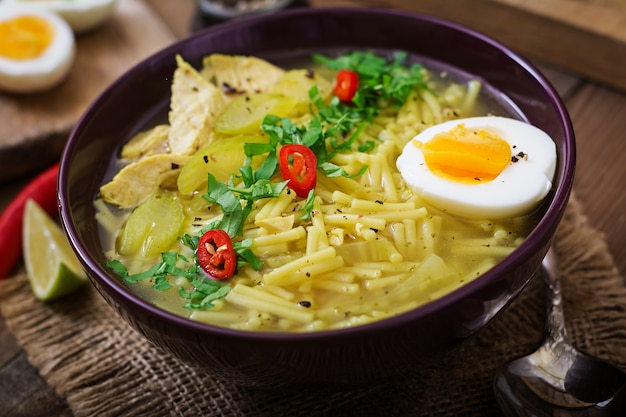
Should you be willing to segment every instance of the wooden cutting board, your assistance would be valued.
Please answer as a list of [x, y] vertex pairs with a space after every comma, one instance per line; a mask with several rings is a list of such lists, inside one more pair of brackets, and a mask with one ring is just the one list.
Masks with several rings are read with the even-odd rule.
[[626, 92], [626, 0], [309, 0], [314, 4], [326, 6], [365, 6], [398, 8], [439, 17], [462, 24], [485, 34], [503, 43], [522, 55], [539, 62], [550, 64], [579, 76], [584, 76]]
[[173, 42], [175, 37], [158, 16], [142, 0], [119, 0], [113, 15], [104, 25], [89, 33], [77, 37], [76, 58], [68, 78], [60, 85], [49, 92], [27, 96], [12, 95], [0, 92], [0, 182], [4, 182], [33, 171], [43, 168], [59, 158], [70, 131], [91, 102], [113, 81], [139, 61]]

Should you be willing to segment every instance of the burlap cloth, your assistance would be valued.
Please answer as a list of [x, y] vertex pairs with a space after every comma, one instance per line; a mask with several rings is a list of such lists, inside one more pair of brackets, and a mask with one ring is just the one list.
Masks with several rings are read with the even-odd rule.
[[[0, 305], [9, 327], [24, 347], [31, 362], [54, 389], [65, 398], [76, 416], [308, 416], [496, 416], [500, 415], [492, 394], [492, 382], [495, 369], [508, 360], [533, 350], [542, 338], [544, 314], [544, 288], [540, 279], [534, 279], [515, 302], [483, 331], [437, 365], [401, 382], [354, 392], [329, 394], [301, 393], [292, 394], [263, 392], [234, 386], [209, 378], [154, 347], [115, 315], [90, 286], [70, 297], [48, 304], [35, 301], [22, 274], [0, 284]], [[589, 225], [577, 201], [573, 197], [557, 236], [557, 247], [561, 260], [566, 319], [570, 336], [576, 346], [592, 354], [611, 361], [626, 369], [626, 287], [614, 265], [601, 235]]]

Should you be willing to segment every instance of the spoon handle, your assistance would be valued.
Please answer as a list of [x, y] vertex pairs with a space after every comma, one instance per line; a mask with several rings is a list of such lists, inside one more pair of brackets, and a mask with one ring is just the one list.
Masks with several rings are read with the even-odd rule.
[[554, 247], [551, 246], [542, 262], [544, 272], [542, 275], [548, 291], [546, 298], [546, 342], [552, 345], [558, 344], [567, 340], [567, 334], [562, 303], [561, 285], [558, 273], [558, 262]]

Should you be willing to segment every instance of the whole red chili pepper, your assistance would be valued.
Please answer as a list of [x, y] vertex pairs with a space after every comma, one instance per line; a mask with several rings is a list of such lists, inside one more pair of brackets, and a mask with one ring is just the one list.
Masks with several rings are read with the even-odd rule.
[[356, 94], [358, 87], [358, 74], [350, 70], [342, 69], [337, 74], [336, 79], [336, 83], [333, 92], [341, 101], [346, 102], [351, 102]]
[[202, 269], [211, 277], [219, 280], [228, 278], [234, 275], [237, 263], [236, 260], [236, 255], [231, 238], [224, 230], [217, 229], [205, 232], [202, 236], [199, 241], [197, 252], [198, 260]]
[[283, 179], [288, 180], [287, 186], [295, 192], [300, 197], [305, 199], [308, 195], [310, 190], [316, 187], [316, 170], [317, 158], [311, 149], [304, 145], [298, 144], [289, 144], [282, 147], [279, 154], [279, 166]]
[[19, 259], [22, 252], [22, 232], [24, 208], [27, 200], [32, 199], [38, 203], [48, 214], [53, 215], [58, 211], [57, 194], [57, 187], [58, 163], [44, 171], [27, 184], [9, 204], [0, 217], [0, 280], [5, 278], [12, 270]]

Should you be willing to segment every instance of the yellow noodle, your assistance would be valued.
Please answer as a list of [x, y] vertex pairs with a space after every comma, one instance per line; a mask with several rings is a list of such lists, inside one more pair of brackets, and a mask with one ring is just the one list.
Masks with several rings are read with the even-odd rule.
[[338, 293], [356, 294], [360, 289], [360, 285], [357, 283], [347, 283], [339, 281], [330, 280], [324, 279], [316, 279], [311, 282], [312, 287]]
[[382, 270], [374, 268], [364, 267], [356, 265], [351, 266], [346, 266], [341, 268], [341, 272], [347, 272], [353, 274], [357, 277], [364, 278], [380, 278], [382, 275]]
[[270, 293], [286, 300], [294, 300], [295, 296], [294, 292], [289, 291], [282, 287], [268, 284], [264, 284], [263, 289], [269, 293]]
[[251, 281], [256, 281], [260, 280], [261, 276], [261, 274], [260, 273], [249, 266], [244, 266], [238, 269], [238, 273], [241, 277], [245, 277]]
[[331, 200], [335, 202], [341, 204], [347, 205], [351, 204], [351, 201], [355, 198], [351, 196], [338, 190], [336, 190], [332, 192]]
[[242, 319], [242, 315], [240, 313], [226, 312], [215, 311], [214, 308], [210, 310], [194, 310], [189, 314], [189, 318], [196, 321], [203, 322], [209, 324], [226, 325], [240, 321]]
[[391, 169], [389, 165], [384, 157], [380, 157], [377, 159], [381, 165], [382, 181], [382, 185], [386, 201], [393, 202], [399, 202], [399, 197], [397, 191], [397, 185], [394, 180]]
[[[328, 240], [326, 235], [326, 231], [324, 228], [317, 226], [311, 226], [306, 229], [307, 238], [306, 249], [306, 254], [309, 255], [320, 250], [321, 249], [329, 246]], [[320, 218], [323, 216], [315, 216]]]
[[419, 113], [419, 105], [418, 103], [420, 99], [418, 92], [416, 90], [412, 90], [409, 94], [405, 102], [398, 112], [398, 119], [409, 118], [411, 122], [417, 122], [419, 119], [418, 115]]
[[421, 223], [421, 241], [423, 245], [425, 255], [426, 254], [430, 254], [435, 252], [435, 245], [436, 229], [435, 224], [434, 217], [429, 218], [425, 218]]
[[[337, 259], [335, 249], [330, 246], [317, 252], [304, 256], [270, 271], [263, 276], [264, 281], [276, 285], [288, 285], [299, 282], [304, 279], [310, 278], [307, 275], [320, 274], [336, 268]], [[342, 264], [344, 259], [339, 258]]]
[[366, 302], [353, 304], [348, 308], [343, 308], [335, 306], [322, 308], [317, 311], [316, 317], [329, 322], [336, 321], [337, 323], [330, 325], [335, 327], [335, 324], [344, 322], [345, 323], [349, 322], [351, 317], [357, 317], [360, 315], [370, 314], [374, 311], [378, 311], [381, 314], [388, 315], [390, 310], [388, 297], [381, 297], [380, 299], [374, 300], [369, 300]]
[[474, 107], [479, 94], [480, 90], [482, 86], [481, 82], [477, 80], [470, 80], [467, 84], [467, 91], [465, 97], [461, 106], [461, 110], [465, 113], [469, 113], [470, 109]]
[[415, 209], [415, 203], [411, 201], [403, 202], [384, 202], [381, 200], [374, 201], [359, 199], [353, 199], [350, 203], [350, 207], [355, 210], [380, 213], [378, 212], [395, 211], [408, 210]]
[[333, 280], [342, 282], [346, 283], [350, 283], [355, 281], [356, 277], [353, 273], [338, 271], [333, 271], [333, 272], [329, 274], [327, 274], [331, 276]]
[[383, 191], [382, 182], [383, 184], [382, 175], [382, 166], [379, 164], [375, 155], [368, 155], [368, 161], [367, 159], [368, 169], [366, 173], [362, 178], [361, 182], [369, 187], [373, 190], [379, 192]]
[[257, 256], [266, 257], [278, 255], [283, 254], [289, 251], [289, 246], [287, 242], [279, 242], [277, 243], [258, 246], [253, 245], [255, 252]]
[[405, 224], [400, 222], [395, 222], [397, 223], [392, 223], [391, 228], [392, 235], [395, 245], [394, 245], [400, 254], [406, 259], [408, 254], [408, 244], [406, 239], [406, 235]]
[[397, 285], [403, 281], [408, 277], [408, 273], [404, 273], [373, 279], [369, 279], [364, 281], [364, 287], [369, 290], [373, 290], [380, 289]]
[[392, 264], [396, 265], [401, 263], [404, 259], [404, 257], [392, 242], [388, 240], [385, 240], [387, 245], [387, 250], [389, 254], [389, 260]]
[[420, 103], [420, 108], [422, 116], [422, 121], [425, 125], [430, 126], [434, 124], [434, 115], [432, 114], [432, 110], [425, 101], [422, 100]]
[[339, 165], [351, 165], [353, 164], [362, 166], [365, 163], [367, 163], [368, 157], [369, 155], [365, 153], [355, 151], [351, 153], [338, 153], [332, 158], [332, 162]]
[[234, 288], [230, 291], [240, 295], [249, 296], [254, 296], [256, 299], [274, 303], [277, 304], [288, 307], [295, 307], [296, 304], [294, 302], [274, 294], [265, 290], [265, 285], [259, 286], [253, 286], [255, 287], [244, 285], [238, 284], [233, 287]]
[[324, 220], [327, 225], [335, 225], [342, 226], [349, 225], [354, 226], [359, 223], [367, 227], [378, 229], [384, 229], [386, 226], [386, 220], [379, 218], [374, 217], [370, 215], [362, 215], [351, 213], [345, 213], [341, 214], [329, 214], [324, 216]]
[[318, 177], [318, 181], [327, 182], [332, 185], [327, 188], [332, 189], [342, 189], [347, 191], [351, 195], [358, 198], [371, 199], [382, 199], [383, 195], [375, 190], [369, 188], [350, 178], [340, 177], [329, 178], [324, 176]]
[[325, 218], [322, 212], [321, 203], [321, 199], [316, 196], [314, 203], [314, 212], [312, 215], [311, 222], [313, 226], [318, 228], [322, 230], [326, 230]]
[[423, 219], [428, 213], [427, 208], [422, 207], [411, 210], [403, 211], [396, 211], [380, 212], [368, 214], [368, 217], [376, 218], [390, 223], [393, 222], [398, 222], [408, 218], [416, 220]]
[[272, 275], [272, 282], [278, 282], [282, 285], [286, 285], [287, 286], [300, 284], [305, 281], [316, 279], [320, 276], [333, 271], [345, 265], [344, 259], [340, 256], [336, 256], [329, 259], [300, 268], [294, 271], [290, 275], [284, 276]]
[[[265, 297], [266, 294], [261, 291], [254, 289], [249, 293], [245, 294], [241, 294], [239, 286], [235, 286], [226, 296], [227, 301], [250, 309], [255, 309], [261, 311], [265, 311], [272, 314], [295, 321], [304, 323], [309, 322], [314, 319], [314, 312], [306, 311], [294, 304], [292, 305], [286, 305], [281, 302], [275, 302], [275, 300]], [[242, 288], [250, 288], [241, 285]]]
[[419, 259], [420, 249], [418, 238], [418, 230], [417, 232], [418, 222], [413, 219], [405, 219], [403, 222], [405, 229], [406, 248], [407, 258], [413, 260]]
[[272, 234], [256, 236], [253, 240], [253, 247], [259, 247], [278, 244], [296, 240], [304, 238], [306, 235], [306, 231], [303, 226], [298, 226], [298, 227], [282, 232]]
[[269, 199], [270, 201], [265, 204], [254, 217], [250, 217], [256, 220], [271, 218], [280, 216], [286, 208], [293, 200], [293, 193], [289, 194], [282, 192], [278, 198]]
[[[332, 202], [329, 204], [321, 204], [318, 211], [320, 211], [325, 214], [336, 213], [340, 213], [346, 210], [346, 206], [342, 204], [337, 204], [336, 202]], [[332, 197], [331, 195], [331, 199], [332, 201]]]
[[443, 121], [441, 114], [441, 107], [437, 99], [433, 94], [433, 93], [428, 90], [422, 90], [421, 96], [424, 102], [429, 109], [433, 117], [433, 124], [437, 124]]

